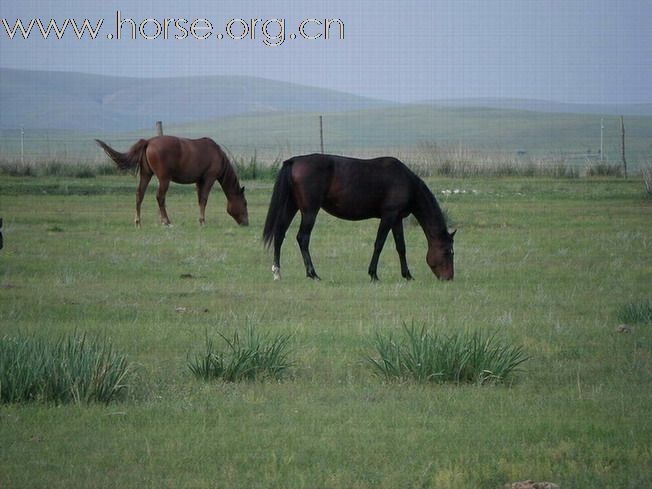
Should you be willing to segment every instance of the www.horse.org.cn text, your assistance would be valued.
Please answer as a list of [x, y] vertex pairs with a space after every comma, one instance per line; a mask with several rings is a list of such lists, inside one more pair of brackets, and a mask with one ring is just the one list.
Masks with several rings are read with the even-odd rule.
[[251, 41], [260, 41], [264, 46], [277, 47], [282, 45], [288, 40], [324, 41], [344, 39], [344, 22], [338, 18], [326, 19], [307, 18], [294, 22], [289, 22], [284, 18], [261, 19], [257, 18], [232, 18], [218, 24], [204, 18], [187, 19], [183, 18], [166, 18], [160, 19], [150, 18], [136, 20], [123, 15], [121, 11], [117, 10], [112, 20], [108, 21], [102, 18], [96, 20], [67, 18], [58, 20], [52, 18], [45, 20], [36, 17], [28, 19], [0, 19], [3, 29], [0, 29], [0, 35], [10, 40], [27, 40], [35, 38], [60, 40], [66, 37], [80, 40], [107, 40], [111, 41], [130, 40], [193, 40], [203, 41], [212, 40]]

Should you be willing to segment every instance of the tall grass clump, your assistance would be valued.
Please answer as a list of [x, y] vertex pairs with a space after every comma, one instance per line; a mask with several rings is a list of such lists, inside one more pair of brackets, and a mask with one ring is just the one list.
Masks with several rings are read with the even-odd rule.
[[502, 177], [511, 176], [522, 177], [579, 178], [579, 171], [561, 157], [549, 159], [537, 159], [530, 157], [520, 157], [507, 153], [489, 153], [485, 151], [474, 150], [461, 146], [441, 146], [432, 142], [420, 142], [418, 146], [417, 156], [412, 159], [409, 166], [421, 177], [440, 176], [456, 178], [471, 177]]
[[652, 197], [652, 165], [648, 166], [643, 169], [642, 174], [646, 191], [648, 195], [648, 196]]
[[78, 178], [94, 178], [100, 175], [115, 175], [119, 173], [115, 165], [80, 162], [67, 162], [55, 160], [36, 162], [27, 162], [0, 160], [0, 175], [20, 177], [55, 177]]
[[243, 180], [274, 180], [281, 166], [281, 160], [278, 156], [270, 165], [259, 160], [255, 151], [254, 154], [248, 157], [241, 155], [234, 155], [229, 152], [229, 157], [235, 167], [238, 177]]
[[624, 305], [619, 309], [618, 314], [619, 321], [630, 324], [643, 323], [652, 323], [652, 300], [647, 302], [629, 303]]
[[0, 175], [6, 176], [19, 177], [33, 177], [37, 176], [37, 172], [34, 166], [30, 164], [13, 161], [2, 160], [0, 163]]
[[29, 336], [25, 337], [4, 337], [0, 339], [0, 399], [1, 403], [50, 402], [59, 404], [68, 403], [107, 403], [123, 398], [127, 389], [126, 381], [131, 368], [125, 356], [115, 351], [107, 339], [89, 339], [84, 335], [73, 334], [54, 341]]
[[623, 177], [623, 168], [621, 164], [587, 160], [586, 164], [585, 173], [586, 177]]
[[213, 340], [206, 334], [205, 350], [188, 359], [188, 368], [198, 378], [204, 380], [221, 380], [225, 382], [232, 382], [271, 379], [280, 380], [292, 364], [289, 359], [289, 335], [278, 335], [274, 336], [262, 335], [252, 326], [248, 326], [242, 338], [236, 330], [230, 338], [218, 332], [224, 348], [217, 350]]
[[383, 335], [377, 332], [372, 343], [376, 355], [365, 357], [375, 373], [386, 380], [413, 381], [424, 383], [452, 383], [456, 384], [469, 383], [482, 385], [502, 383], [509, 379], [528, 358], [521, 346], [513, 346], [500, 342], [495, 333], [474, 332], [470, 333], [456, 333], [449, 335], [432, 333], [423, 326], [419, 329], [413, 324], [409, 326], [403, 324], [403, 337], [395, 338], [393, 334]]

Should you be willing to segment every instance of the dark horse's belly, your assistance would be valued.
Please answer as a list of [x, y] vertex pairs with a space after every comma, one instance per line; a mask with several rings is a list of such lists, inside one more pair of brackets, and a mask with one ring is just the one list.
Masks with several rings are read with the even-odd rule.
[[365, 208], [353, 206], [348, 207], [329, 202], [324, 202], [321, 207], [328, 213], [338, 218], [346, 220], [356, 221], [374, 218], [379, 218], [381, 217], [377, 210], [373, 210]]
[[[401, 190], [403, 183], [400, 178], [383, 178], [373, 174], [376, 170], [370, 165], [358, 165], [347, 177], [354, 183], [346, 185], [331, 183], [322, 202], [322, 208], [330, 214], [338, 218], [355, 221], [373, 218], [380, 218], [387, 213], [393, 211], [401, 212], [406, 206], [410, 196]], [[341, 181], [346, 181], [346, 176], [338, 175]]]

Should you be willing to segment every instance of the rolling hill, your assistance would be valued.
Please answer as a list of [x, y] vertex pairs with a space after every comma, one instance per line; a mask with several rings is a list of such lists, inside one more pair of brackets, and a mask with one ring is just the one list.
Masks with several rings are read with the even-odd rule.
[[335, 91], [258, 78], [239, 76], [184, 77], [148, 79], [61, 72], [30, 71], [0, 68], [0, 129], [21, 128], [107, 132], [132, 130], [150, 126], [153, 120], [163, 120], [167, 124], [177, 124], [201, 120], [209, 120], [237, 114], [298, 111], [318, 111], [323, 113], [379, 107], [391, 103]]

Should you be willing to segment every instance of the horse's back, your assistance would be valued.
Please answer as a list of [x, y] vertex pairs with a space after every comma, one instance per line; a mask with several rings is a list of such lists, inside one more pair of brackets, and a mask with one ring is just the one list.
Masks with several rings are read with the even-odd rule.
[[178, 155], [181, 153], [189, 154], [196, 153], [216, 153], [222, 150], [215, 141], [208, 137], [204, 137], [196, 139], [192, 139], [167, 135], [152, 137], [148, 142], [149, 147], [159, 152], [174, 155]]
[[292, 179], [295, 186], [295, 197], [300, 208], [315, 202], [331, 214], [343, 219], [358, 220], [381, 216], [388, 212], [402, 212], [409, 204], [413, 187], [413, 173], [396, 158], [388, 157], [369, 159], [362, 159], [332, 155], [311, 154], [291, 159], [292, 169]]
[[294, 178], [304, 178], [318, 176], [328, 177], [343, 180], [354, 180], [361, 184], [376, 183], [402, 182], [411, 178], [412, 173], [399, 159], [392, 157], [381, 157], [370, 159], [362, 159], [335, 155], [311, 154], [292, 158], [286, 162], [291, 164], [293, 168], [292, 173]]
[[221, 167], [224, 163], [221, 148], [210, 138], [191, 139], [164, 135], [149, 139], [146, 155], [151, 169], [158, 177], [168, 178], [178, 183], [194, 183], [203, 178], [216, 177], [221, 171]]

